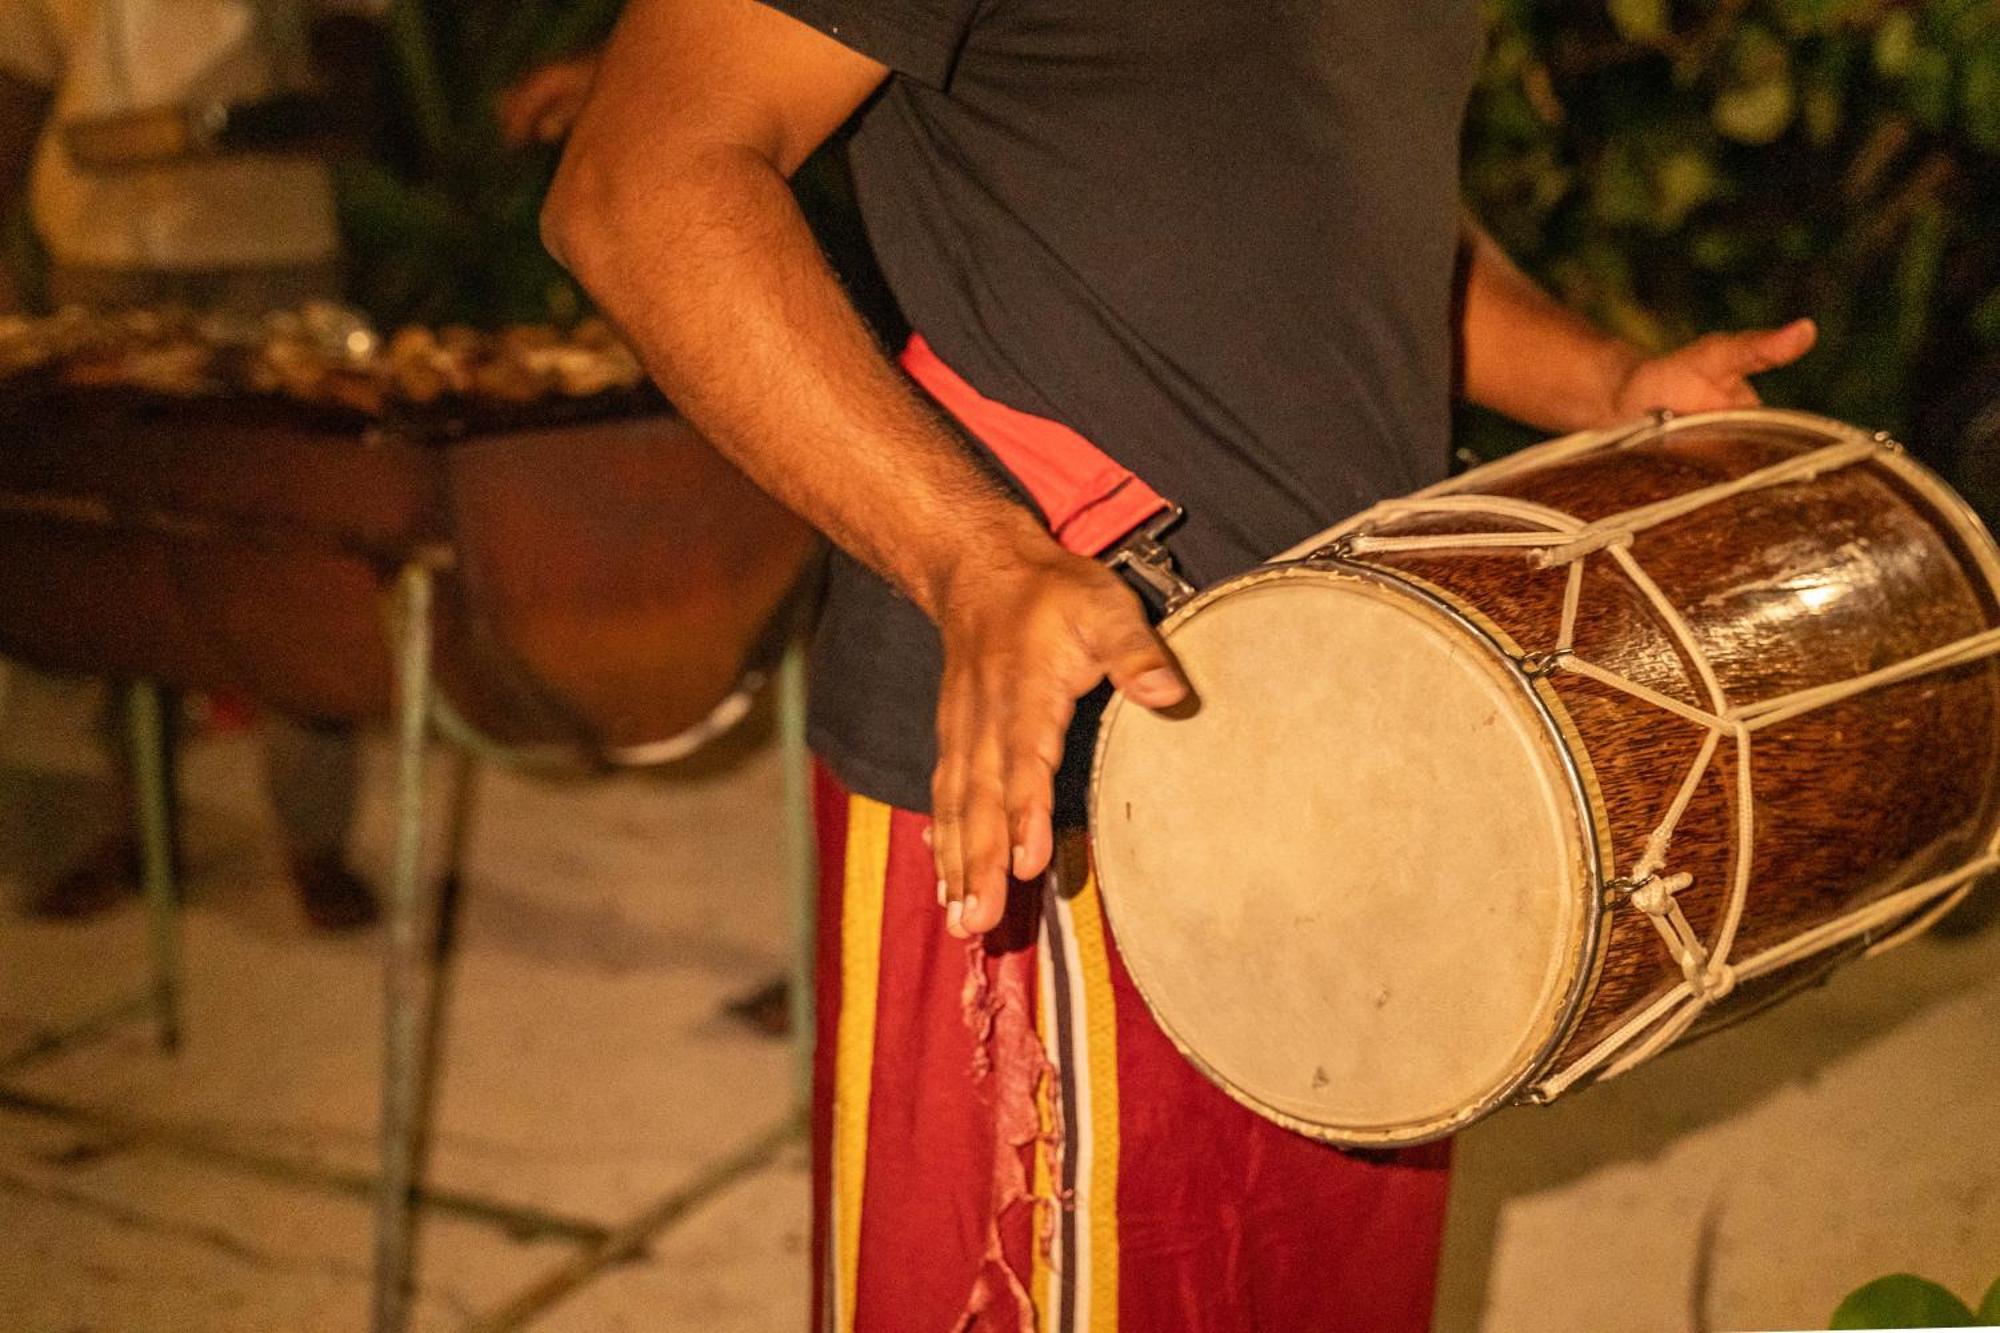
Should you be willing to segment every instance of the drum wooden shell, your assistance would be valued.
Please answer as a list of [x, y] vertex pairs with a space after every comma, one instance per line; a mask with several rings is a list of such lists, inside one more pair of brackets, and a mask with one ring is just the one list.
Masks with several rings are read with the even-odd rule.
[[[1601, 1073], [1586, 1057], [1687, 977], [1651, 920], [1615, 882], [1638, 861], [1709, 735], [1703, 726], [1538, 654], [1557, 645], [1572, 571], [1520, 546], [1455, 547], [1401, 540], [1534, 530], [1518, 516], [1540, 506], [1588, 523], [1725, 484], [1833, 444], [1867, 439], [1846, 426], [1801, 414], [1758, 411], [1689, 418], [1580, 450], [1559, 442], [1464, 476], [1436, 493], [1518, 501], [1511, 515], [1483, 511], [1475, 498], [1431, 508], [1390, 504], [1330, 531], [1271, 568], [1343, 569], [1440, 600], [1507, 655], [1529, 664], [1521, 676], [1567, 739], [1598, 867], [1576, 891], [1599, 895], [1604, 907], [1576, 962], [1583, 982], [1535, 1066], [1488, 1101], [1438, 1123], [1357, 1131], [1286, 1121], [1335, 1142], [1375, 1145], [1436, 1138], [1510, 1098], [1544, 1099]], [[1573, 656], [1699, 711], [1713, 706], [1683, 628], [1733, 705], [1844, 683], [2000, 626], [2000, 558], [1985, 531], [1949, 490], [1891, 447], [1877, 446], [1867, 458], [1810, 477], [1741, 491], [1631, 534], [1625, 550], [1659, 591], [1651, 596], [1606, 549], [1585, 554], [1571, 646]], [[1750, 753], [1753, 811], [1748, 887], [1727, 957], [1750, 959], [1990, 854], [2000, 800], [2000, 658], [1984, 656], [1853, 694], [1756, 731]], [[1665, 870], [1691, 878], [1675, 897], [1691, 929], [1712, 949], [1729, 905], [1740, 841], [1735, 741], [1723, 736], [1674, 828]], [[1688, 1035], [1734, 1020], [1902, 928], [1937, 904], [1930, 899], [1706, 998]], [[1114, 926], [1145, 903], [1099, 861], [1100, 881]], [[1102, 825], [1102, 778], [1121, 703], [1105, 719], [1092, 823]], [[1127, 958], [1147, 999], [1175, 984]], [[1178, 615], [1232, 592], [1225, 582]]]
[[62, 393], [13, 402], [0, 412], [0, 653], [45, 668], [144, 676], [187, 688], [241, 688], [268, 705], [304, 717], [358, 721], [388, 716], [393, 703], [384, 591], [400, 564], [420, 558], [438, 565], [436, 676], [441, 697], [466, 724], [495, 743], [602, 764], [672, 755], [733, 711], [744, 676], [772, 660], [776, 620], [816, 550], [813, 536], [674, 417], [662, 413], [435, 437], [316, 419], [281, 403], [170, 400], [115, 393]]

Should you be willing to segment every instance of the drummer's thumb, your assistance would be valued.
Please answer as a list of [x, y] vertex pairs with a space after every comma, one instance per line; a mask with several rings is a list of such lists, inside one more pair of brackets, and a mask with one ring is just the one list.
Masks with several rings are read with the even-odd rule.
[[1105, 673], [1115, 688], [1137, 703], [1152, 709], [1165, 709], [1180, 703], [1189, 695], [1188, 684], [1167, 648], [1135, 610], [1130, 623], [1108, 631], [1101, 631], [1092, 646]]

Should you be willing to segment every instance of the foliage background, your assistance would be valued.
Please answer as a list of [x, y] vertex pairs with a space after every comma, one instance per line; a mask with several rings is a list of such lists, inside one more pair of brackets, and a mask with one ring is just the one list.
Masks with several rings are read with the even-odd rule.
[[[542, 321], [568, 324], [587, 311], [586, 297], [542, 248], [536, 218], [559, 154], [551, 147], [518, 148], [503, 142], [495, 115], [500, 93], [540, 64], [597, 47], [608, 35], [623, 0], [391, 0], [379, 33], [373, 77], [356, 74], [357, 94], [371, 105], [367, 150], [336, 162], [341, 213], [354, 300], [386, 327], [408, 322], [493, 324]], [[803, 167], [793, 182], [825, 245], [840, 264], [858, 301], [878, 325], [894, 325], [897, 319], [872, 265], [836, 140]]]
[[367, 151], [342, 156], [336, 163], [339, 202], [354, 300], [387, 326], [408, 322], [493, 324], [547, 320], [568, 324], [584, 312], [582, 295], [540, 245], [537, 217], [556, 159], [552, 149], [516, 150], [503, 142], [496, 116], [497, 99], [513, 79], [543, 63], [601, 43], [615, 20], [621, 0], [390, 0], [378, 38], [373, 85], [354, 89], [370, 106]]
[[[1642, 342], [1663, 347], [1706, 329], [1771, 324], [1808, 313], [1821, 323], [1820, 348], [1766, 384], [1767, 397], [1897, 432], [1928, 431], [1924, 444], [1963, 479], [1969, 474], [1944, 437], [1965, 399], [2000, 395], [1991, 360], [2000, 348], [2000, 3], [1980, 0], [1487, 0], [1491, 47], [1467, 127], [1466, 192], [1489, 228], [1533, 273], [1607, 324]], [[1467, 423], [1483, 443], [1501, 438], [1490, 422]]]
[[[2000, 0], [1485, 0], [1491, 45], [1468, 118], [1464, 180], [1471, 205], [1524, 266], [1572, 303], [1640, 342], [1663, 347], [1708, 329], [1777, 323], [1803, 313], [1821, 321], [1822, 344], [1805, 362], [1766, 381], [1769, 398], [1907, 434], [1978, 500], [2000, 499], [2000, 461], [1955, 446], [1972, 406], [2000, 398]], [[376, 107], [370, 149], [340, 163], [341, 202], [357, 301], [384, 323], [574, 319], [584, 298], [540, 248], [535, 219], [555, 154], [507, 149], [494, 122], [495, 97], [526, 69], [602, 41], [620, 0], [389, 0], [374, 76], [354, 76], [356, 98]], [[837, 261], [864, 248], [835, 155], [821, 155], [799, 184]], [[1493, 454], [1527, 438], [1499, 421], [1467, 411], [1460, 434], [1478, 453]]]

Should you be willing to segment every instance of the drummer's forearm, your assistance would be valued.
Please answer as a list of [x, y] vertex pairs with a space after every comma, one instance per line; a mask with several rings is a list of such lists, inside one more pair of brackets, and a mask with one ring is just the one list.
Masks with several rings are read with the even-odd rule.
[[1561, 305], [1521, 271], [1483, 229], [1468, 217], [1463, 227], [1463, 285], [1459, 334], [1462, 391], [1466, 399], [1538, 428], [1565, 432], [1608, 424], [1616, 418], [1617, 391], [1645, 355], [1632, 344], [1608, 334], [1581, 315]]
[[937, 617], [947, 588], [969, 562], [1049, 547], [1040, 525], [978, 470], [924, 401], [886, 360], [820, 253], [784, 178], [810, 146], [735, 145], [695, 127], [685, 136], [655, 134], [629, 120], [619, 108], [615, 43], [596, 93], [580, 119], [544, 217], [549, 243], [636, 347], [649, 372], [692, 423], [750, 476]]

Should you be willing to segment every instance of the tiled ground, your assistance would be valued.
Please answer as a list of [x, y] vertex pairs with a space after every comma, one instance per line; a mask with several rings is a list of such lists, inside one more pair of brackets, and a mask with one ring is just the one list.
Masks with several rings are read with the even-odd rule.
[[[1973, 1295], [2000, 1272], [2000, 1126], [2000, 923], [1878, 960], [1764, 1018], [1549, 1111], [1507, 1113], [1462, 1138], [1439, 1330], [1643, 1330], [1811, 1327], [1851, 1285], [1896, 1268], [1919, 1269]], [[577, 1240], [643, 1213], [786, 1121], [791, 1099], [789, 1050], [720, 1014], [721, 1005], [782, 971], [790, 938], [778, 837], [778, 776], [769, 750], [746, 746], [697, 770], [571, 784], [492, 774], [472, 842], [431, 1179], [454, 1203], [431, 1213], [420, 1264], [421, 1327], [454, 1330], [500, 1307], [580, 1251]], [[254, 775], [255, 744], [242, 734], [199, 738], [190, 757], [189, 1043], [169, 1060], [137, 1022], [0, 1076], [0, 1333], [214, 1333], [357, 1329], [365, 1326], [380, 941], [310, 937], [276, 877]], [[607, 1269], [548, 1309], [535, 1328], [743, 1333], [801, 1328], [805, 1303], [805, 1168], [795, 1143], [686, 1211], [638, 1258]], [[106, 790], [87, 742], [90, 691], [15, 671], [0, 731], [0, 903], [9, 902], [92, 836]], [[129, 910], [84, 927], [0, 920], [0, 1056], [134, 992], [142, 977], [142, 922]], [[374, 869], [386, 861], [388, 754], [372, 743], [358, 861]]]
[[[422, 1327], [451, 1329], [501, 1304], [577, 1250], [561, 1237], [510, 1235], [538, 1215], [602, 1230], [687, 1187], [705, 1168], [787, 1123], [792, 1102], [790, 1049], [722, 1014], [724, 1004], [783, 971], [790, 935], [777, 836], [778, 774], [768, 752], [749, 748], [732, 763], [580, 784], [495, 774], [484, 782], [469, 856], [430, 1177], [433, 1187], [530, 1216], [496, 1223], [457, 1210], [433, 1213], [421, 1254]], [[0, 1330], [95, 1331], [356, 1329], [364, 1324], [371, 1215], [353, 1180], [373, 1170], [380, 935], [334, 940], [306, 933], [267, 843], [252, 739], [207, 735], [191, 744], [183, 788], [190, 794], [187, 1046], [168, 1059], [141, 1022], [0, 1076]], [[546, 1328], [750, 1329], [798, 1325], [804, 1308], [805, 1172], [796, 1152], [787, 1152], [694, 1211], [644, 1258], [621, 1265], [546, 1319]], [[15, 674], [0, 750], [0, 887], [8, 902], [93, 833], [106, 794], [88, 740], [88, 692]], [[134, 992], [143, 977], [143, 923], [135, 907], [88, 926], [0, 923], [0, 1053]], [[374, 870], [387, 862], [390, 753], [371, 742], [357, 863]], [[141, 1130], [46, 1113], [55, 1107], [141, 1122]], [[449, 768], [436, 763], [434, 789], [443, 798]]]

